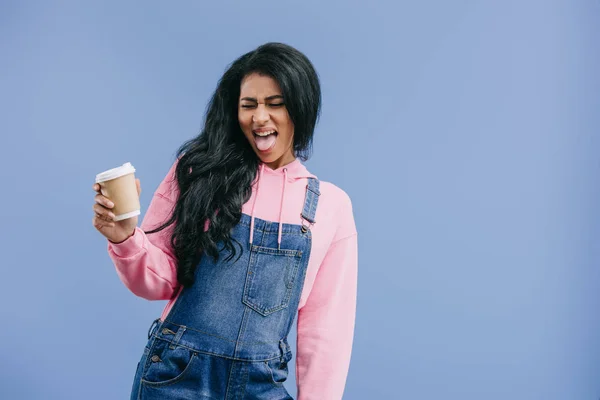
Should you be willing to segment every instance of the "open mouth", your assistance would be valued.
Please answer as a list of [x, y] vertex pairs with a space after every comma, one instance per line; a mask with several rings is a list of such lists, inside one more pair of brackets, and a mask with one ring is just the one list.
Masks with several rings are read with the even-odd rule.
[[259, 150], [264, 152], [272, 150], [275, 145], [278, 134], [274, 129], [269, 131], [265, 131], [259, 132], [253, 131], [253, 134], [256, 146]]

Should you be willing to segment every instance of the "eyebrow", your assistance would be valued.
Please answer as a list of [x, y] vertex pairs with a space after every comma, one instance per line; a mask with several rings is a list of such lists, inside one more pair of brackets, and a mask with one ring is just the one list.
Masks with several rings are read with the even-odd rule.
[[[281, 95], [273, 95], [265, 98], [265, 101], [269, 101], [277, 99], [283, 99], [283, 96]], [[245, 97], [240, 100], [242, 101], [247, 100], [245, 101], [257, 102], [257, 99], [255, 98], [249, 97]]]

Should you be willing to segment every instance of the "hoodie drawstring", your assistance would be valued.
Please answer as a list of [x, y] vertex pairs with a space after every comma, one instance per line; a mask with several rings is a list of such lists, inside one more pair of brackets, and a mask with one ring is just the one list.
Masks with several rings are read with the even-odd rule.
[[[255, 220], [254, 213], [256, 204], [258, 200], [259, 191], [264, 169], [264, 163], [262, 163], [259, 172], [259, 176], [258, 178], [256, 192], [252, 208], [251, 215], [250, 235], [249, 242], [251, 247], [253, 243], [254, 221]], [[282, 221], [283, 209], [285, 202], [285, 192], [287, 180], [287, 168], [284, 168], [284, 179], [281, 200], [279, 216], [278, 235], [278, 251], [281, 247], [282, 229]]]
[[250, 243], [250, 247], [252, 246], [253, 242], [254, 220], [254, 213], [255, 207], [258, 197], [259, 192], [260, 182], [261, 181], [264, 168], [264, 163], [262, 163], [259, 172], [259, 176], [257, 182], [257, 186], [256, 193], [252, 208], [251, 215], [250, 237], [249, 241]]
[[285, 191], [287, 179], [287, 168], [284, 168], [284, 179], [282, 193], [281, 197], [281, 201], [279, 217], [278, 238], [278, 249], [279, 251], [281, 247], [282, 227], [282, 216], [284, 203]]

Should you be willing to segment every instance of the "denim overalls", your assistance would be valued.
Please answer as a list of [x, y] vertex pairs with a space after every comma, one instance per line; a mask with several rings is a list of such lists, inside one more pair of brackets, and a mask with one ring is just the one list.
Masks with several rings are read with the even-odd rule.
[[137, 368], [130, 399], [150, 400], [155, 399], [190, 399], [235, 400], [258, 399], [292, 399], [283, 384], [288, 374], [288, 363], [293, 356], [287, 338], [296, 314], [302, 291], [311, 248], [311, 232], [309, 228], [314, 222], [319, 195], [319, 180], [309, 177], [302, 214], [302, 225], [288, 224], [267, 221], [243, 214], [239, 223], [232, 231], [232, 238], [244, 246], [244, 250], [228, 262], [223, 250], [216, 263], [209, 257], [202, 257], [195, 274], [195, 283], [182, 291], [165, 320], [156, 319], [150, 329], [148, 342]]

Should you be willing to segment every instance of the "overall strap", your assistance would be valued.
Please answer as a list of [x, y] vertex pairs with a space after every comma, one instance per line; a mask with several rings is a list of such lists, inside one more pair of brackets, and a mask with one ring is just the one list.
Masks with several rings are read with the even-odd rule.
[[301, 229], [305, 232], [308, 231], [309, 227], [315, 223], [315, 217], [318, 200], [320, 195], [319, 186], [319, 180], [315, 178], [309, 177], [308, 182], [306, 189], [306, 195], [302, 213], [301, 218], [309, 223], [308, 227], [304, 222]]

